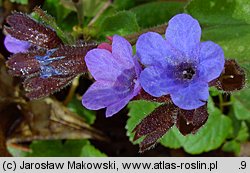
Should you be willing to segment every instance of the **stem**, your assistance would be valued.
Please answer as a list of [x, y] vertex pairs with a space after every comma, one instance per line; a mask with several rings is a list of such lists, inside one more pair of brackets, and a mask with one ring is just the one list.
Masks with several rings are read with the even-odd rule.
[[88, 27], [91, 27], [101, 15], [111, 4], [113, 2], [110, 0], [109, 1], [104, 4], [104, 5], [95, 16], [90, 22], [89, 21]]
[[125, 40], [126, 39], [133, 45], [135, 44], [140, 35], [148, 32], [156, 32], [162, 35], [165, 33], [167, 26], [167, 24], [164, 24], [154, 27], [142, 30], [142, 31], [129, 35], [125, 36]]
[[63, 103], [65, 105], [67, 105], [72, 99], [75, 93], [75, 91], [79, 83], [79, 76], [77, 76], [77, 78], [76, 76], [72, 82], [69, 93]]
[[231, 102], [225, 102], [220, 104], [224, 107], [225, 106], [229, 106], [233, 104], [233, 102], [229, 101]]
[[80, 1], [76, 1], [76, 2], [73, 1], [75, 7], [77, 11], [77, 14], [79, 26], [83, 27], [84, 17], [84, 12], [83, 1], [81, 0]]
[[223, 103], [224, 103], [223, 95], [221, 94], [219, 94], [219, 107], [222, 113], [224, 109], [224, 107]]

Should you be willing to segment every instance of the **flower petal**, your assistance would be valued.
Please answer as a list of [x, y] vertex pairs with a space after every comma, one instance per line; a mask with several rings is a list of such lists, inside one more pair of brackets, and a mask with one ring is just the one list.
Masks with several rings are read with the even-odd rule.
[[142, 70], [142, 68], [138, 60], [138, 58], [135, 54], [135, 56], [133, 56], [134, 65], [134, 69], [136, 74], [136, 76], [138, 79]]
[[184, 52], [187, 57], [192, 57], [193, 54], [200, 41], [201, 35], [201, 29], [199, 24], [198, 21], [187, 14], [180, 14], [175, 16], [169, 21], [168, 26], [166, 30], [166, 35], [165, 33], [166, 38], [170, 43], [170, 44], [178, 50], [182, 52]]
[[175, 84], [174, 81], [169, 74], [169, 72], [163, 69], [156, 66], [150, 66], [142, 71], [140, 77], [140, 82], [142, 87], [146, 92], [155, 97], [159, 97], [170, 93], [168, 92], [175, 88], [179, 86]]
[[130, 43], [124, 38], [120, 36], [116, 35], [113, 36], [112, 45], [112, 53], [113, 55], [121, 65], [125, 68], [130, 68], [135, 65], [134, 64], [132, 57], [133, 52], [132, 51], [132, 47]]
[[128, 104], [129, 101], [134, 97], [133, 94], [131, 94], [129, 95], [118, 102], [111, 105], [107, 107], [106, 112], [106, 117], [110, 117], [115, 114], [117, 113]]
[[94, 49], [90, 51], [89, 51], [85, 57], [85, 61], [88, 68], [90, 72], [95, 79], [96, 80], [115, 81], [118, 75], [119, 76], [121, 74], [123, 69], [121, 68], [119, 63], [115, 57], [108, 51], [104, 49]]
[[129, 93], [129, 91], [128, 90], [124, 90], [124, 86], [120, 86], [114, 83], [106, 81], [96, 81], [95, 83], [90, 86], [90, 87], [83, 96], [82, 99], [82, 104], [87, 108], [93, 110], [97, 110], [102, 108], [107, 107], [117, 102], [126, 97]]
[[113, 115], [118, 112], [127, 105], [129, 101], [139, 93], [141, 89], [141, 87], [139, 83], [139, 81], [136, 81], [134, 86], [134, 90], [129, 93], [131, 94], [129, 94], [124, 98], [118, 102], [114, 104], [107, 107], [106, 113], [106, 117], [109, 117]]
[[30, 43], [29, 42], [20, 40], [10, 36], [11, 35], [7, 35], [5, 38], [4, 43], [5, 46], [8, 51], [12, 53], [16, 53], [23, 52], [23, 53], [27, 51], [30, 47]]
[[181, 88], [175, 92], [170, 94], [172, 100], [175, 105], [182, 109], [186, 110], [190, 110], [198, 108], [204, 105], [206, 102], [209, 96], [208, 85], [209, 84], [205, 83], [199, 81], [199, 82], [194, 83], [185, 88]]
[[172, 58], [176, 57], [176, 52], [173, 51], [168, 43], [160, 34], [152, 32], [147, 32], [149, 33], [142, 34], [139, 38], [136, 44], [137, 55], [143, 65], [150, 66], [154, 65], [157, 66], [161, 66], [167, 63], [166, 59], [174, 59]]
[[225, 59], [224, 58], [224, 54], [222, 48], [218, 45], [210, 41], [205, 42], [201, 43], [200, 58], [200, 62], [198, 66], [199, 76], [201, 78], [207, 82], [209, 82], [214, 79], [215, 79], [220, 76], [221, 73], [224, 68]]

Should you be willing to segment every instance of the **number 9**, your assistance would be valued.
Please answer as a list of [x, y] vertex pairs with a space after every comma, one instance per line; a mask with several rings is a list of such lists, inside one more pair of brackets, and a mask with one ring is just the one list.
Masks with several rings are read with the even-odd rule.
[[241, 161], [241, 169], [245, 169], [246, 167], [246, 161]]

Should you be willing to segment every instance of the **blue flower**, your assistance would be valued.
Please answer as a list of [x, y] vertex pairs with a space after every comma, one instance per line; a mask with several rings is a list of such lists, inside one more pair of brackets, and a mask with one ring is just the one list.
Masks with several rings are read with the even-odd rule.
[[201, 29], [199, 23], [189, 15], [185, 14], [180, 14], [175, 16], [169, 21], [165, 36], [166, 40], [159, 34], [152, 32], [146, 33], [140, 36], [136, 44], [137, 54], [140, 60], [146, 67], [141, 73], [140, 78], [140, 83], [144, 90], [153, 96], [158, 97], [169, 94], [174, 104], [182, 109], [189, 110], [195, 109], [205, 104], [209, 96], [208, 87], [208, 82], [219, 77], [224, 67], [224, 62], [225, 62], [223, 50], [220, 46], [210, 41], [200, 42], [201, 34]]
[[122, 37], [116, 35], [113, 37], [112, 48], [112, 52], [105, 49], [94, 49], [88, 52], [85, 57], [85, 61], [88, 69], [96, 81], [91, 86], [86, 92], [83, 96], [82, 101], [83, 106], [92, 110], [96, 110], [107, 107], [106, 113], [106, 117], [110, 117], [122, 109], [132, 98], [138, 94], [141, 88], [138, 81], [139, 75], [141, 71], [141, 67], [136, 59], [133, 55], [131, 46], [129, 42]]
[[7, 35], [5, 38], [4, 43], [5, 46], [8, 51], [12, 53], [27, 52], [31, 45], [28, 41], [23, 41], [10, 36], [11, 35]]

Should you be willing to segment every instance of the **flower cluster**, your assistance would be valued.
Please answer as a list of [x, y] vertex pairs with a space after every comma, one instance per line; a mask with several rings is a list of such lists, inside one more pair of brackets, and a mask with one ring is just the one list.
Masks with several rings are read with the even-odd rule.
[[[111, 116], [121, 109], [135, 96], [140, 92], [141, 86], [150, 96], [158, 97], [170, 95], [172, 102], [178, 107], [185, 110], [193, 110], [205, 105], [209, 95], [208, 86], [209, 88], [209, 82], [219, 77], [223, 70], [225, 61], [222, 48], [218, 45], [210, 41], [204, 42], [200, 42], [201, 34], [201, 29], [199, 23], [189, 15], [185, 14], [180, 14], [175, 16], [169, 21], [165, 36], [166, 40], [159, 33], [149, 32], [140, 36], [136, 44], [136, 53], [133, 57], [131, 45], [123, 38], [118, 36], [113, 36], [112, 53], [105, 49], [112, 49], [106, 45], [90, 51], [85, 57], [86, 65], [96, 81], [83, 96], [82, 103], [86, 108], [96, 110], [102, 108], [107, 107], [106, 116]], [[145, 67], [142, 71], [138, 61]]]
[[245, 73], [234, 60], [225, 60], [222, 48], [211, 41], [201, 42], [201, 28], [197, 20], [186, 14], [178, 14], [171, 19], [166, 30], [165, 37], [155, 32], [148, 32], [139, 36], [135, 46], [135, 53], [131, 44], [123, 37], [116, 35], [107, 38], [112, 44], [107, 43], [95, 44], [87, 44], [65, 45], [54, 30], [34, 20], [26, 14], [15, 13], [7, 18], [8, 26], [4, 27], [8, 34], [5, 39], [5, 47], [14, 54], [6, 62], [10, 74], [14, 76], [22, 76], [24, 80], [24, 87], [27, 92], [26, 96], [31, 99], [41, 98], [57, 91], [71, 82], [74, 77], [85, 72], [89, 71], [95, 81], [82, 96], [82, 105], [91, 110], [106, 108], [106, 117], [110, 117], [117, 113], [128, 104], [130, 100], [148, 100], [163, 103], [141, 121], [134, 129], [134, 140], [146, 136], [140, 144], [140, 151], [144, 151], [152, 146], [174, 125], [178, 128], [181, 134], [185, 135], [196, 132], [208, 120], [207, 102], [209, 95], [209, 86], [215, 86], [219, 89], [228, 92], [241, 89], [245, 82]]
[[[88, 109], [96, 110], [107, 107], [106, 116], [110, 117], [126, 106], [129, 101], [139, 94], [145, 91], [154, 98], [158, 97], [167, 96], [170, 98], [174, 105], [184, 110], [193, 110], [205, 105], [209, 95], [208, 88], [211, 81], [218, 78], [223, 70], [225, 61], [222, 48], [218, 45], [210, 41], [200, 42], [201, 34], [201, 29], [199, 23], [189, 15], [185, 14], [180, 14], [175, 16], [169, 21], [164, 39], [160, 34], [152, 32], [145, 33], [138, 38], [136, 45], [136, 52], [134, 55], [131, 44], [123, 37], [116, 35], [109, 38], [113, 45], [103, 43], [91, 50], [86, 54], [86, 49], [66, 46], [62, 42], [54, 31], [36, 22], [26, 15], [15, 13], [6, 20], [11, 27], [5, 27], [6, 31], [11, 35], [6, 35], [5, 46], [10, 52], [15, 53], [7, 62], [11, 74], [18, 76], [23, 75], [28, 76], [25, 89], [35, 91], [35, 95], [32, 94], [28, 97], [37, 98], [44, 95], [42, 93], [46, 88], [39, 90], [39, 95], [35, 90], [34, 83], [30, 79], [34, 78], [35, 82], [44, 81], [40, 84], [45, 84], [52, 88], [47, 81], [53, 80], [57, 82], [65, 77], [64, 84], [68, 83], [75, 75], [87, 70], [80, 68], [75, 68], [69, 69], [73, 63], [73, 57], [78, 57], [79, 63], [83, 68], [87, 67], [92, 76], [96, 80], [83, 96], [82, 103]], [[83, 52], [85, 55], [85, 62], [77, 52]], [[35, 31], [42, 34], [34, 38]], [[32, 50], [31, 46], [44, 49]], [[14, 25], [20, 20], [23, 21], [18, 26]], [[25, 25], [31, 26], [32, 30], [27, 29]], [[48, 91], [45, 93], [50, 93], [54, 91]]]

